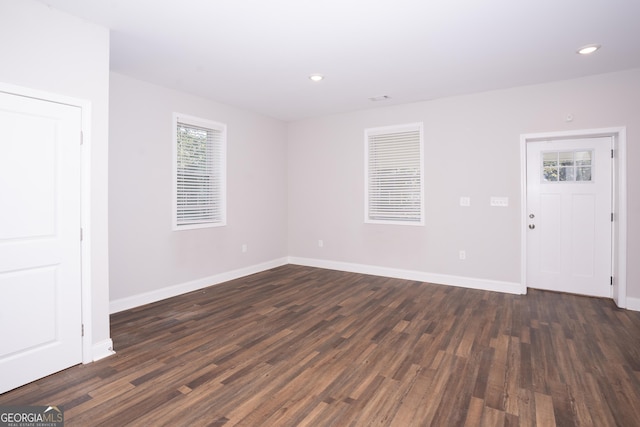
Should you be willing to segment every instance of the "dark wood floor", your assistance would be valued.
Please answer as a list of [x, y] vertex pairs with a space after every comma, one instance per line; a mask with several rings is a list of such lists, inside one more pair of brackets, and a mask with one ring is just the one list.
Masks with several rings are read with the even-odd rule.
[[63, 405], [67, 426], [207, 426], [390, 426], [640, 426], [640, 313], [616, 309], [612, 301], [532, 290], [526, 297], [289, 265], [111, 316], [116, 355], [98, 362], [77, 366], [1, 395], [0, 405]]

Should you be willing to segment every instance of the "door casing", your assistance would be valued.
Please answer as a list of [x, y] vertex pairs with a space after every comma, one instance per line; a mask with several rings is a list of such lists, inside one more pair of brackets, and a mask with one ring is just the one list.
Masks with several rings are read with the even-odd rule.
[[531, 142], [608, 136], [612, 137], [614, 150], [612, 169], [612, 199], [614, 222], [612, 232], [612, 269], [614, 285], [613, 290], [613, 298], [617, 306], [621, 308], [626, 308], [626, 274], [627, 252], [626, 248], [627, 230], [627, 197], [626, 148], [626, 127], [607, 128], [526, 134], [520, 135], [521, 174], [521, 294], [527, 294], [527, 220], [526, 213], [528, 212], [527, 199], [527, 143]]
[[4, 83], [0, 82], [0, 91], [9, 94], [37, 99], [81, 108], [81, 125], [82, 139], [81, 162], [81, 186], [80, 191], [82, 240], [81, 249], [81, 305], [83, 334], [82, 339], [82, 364], [93, 362], [92, 333], [92, 308], [91, 275], [91, 194], [90, 190], [91, 166], [91, 105], [90, 101]]

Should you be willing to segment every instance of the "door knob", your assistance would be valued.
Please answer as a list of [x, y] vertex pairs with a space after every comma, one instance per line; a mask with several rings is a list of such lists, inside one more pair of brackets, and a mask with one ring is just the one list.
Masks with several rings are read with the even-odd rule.
[[529, 224], [528, 228], [533, 230], [534, 228], [535, 230], [535, 225], [533, 224]]

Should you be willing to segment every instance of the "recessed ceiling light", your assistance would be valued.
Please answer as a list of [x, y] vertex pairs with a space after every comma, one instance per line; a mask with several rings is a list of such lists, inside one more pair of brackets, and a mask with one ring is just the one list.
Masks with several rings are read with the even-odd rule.
[[324, 78], [324, 76], [320, 74], [313, 74], [309, 76], [309, 79], [313, 81], [314, 82], [319, 82], [323, 80]]
[[580, 48], [577, 52], [579, 54], [584, 55], [588, 55], [593, 53], [602, 47], [600, 46], [602, 45], [594, 44], [590, 44], [592, 45], [587, 45]]

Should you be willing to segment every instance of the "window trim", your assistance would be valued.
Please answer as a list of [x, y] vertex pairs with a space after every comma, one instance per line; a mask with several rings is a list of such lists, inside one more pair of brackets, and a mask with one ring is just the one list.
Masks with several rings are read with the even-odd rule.
[[[178, 231], [227, 226], [227, 189], [226, 174], [227, 152], [227, 128], [226, 124], [184, 114], [174, 112], [172, 123], [172, 160], [173, 164], [172, 169], [172, 184], [173, 188], [172, 201], [172, 231]], [[220, 192], [219, 201], [221, 205], [219, 221], [205, 222], [193, 224], [178, 224], [178, 152], [177, 129], [179, 123], [207, 129], [220, 131], [220, 155], [219, 164], [217, 169], [220, 182]]]
[[[425, 203], [424, 190], [425, 186], [424, 175], [424, 135], [422, 122], [414, 122], [405, 124], [371, 128], [366, 128], [364, 134], [364, 164], [364, 222], [370, 224], [408, 225], [409, 226], [424, 226], [425, 222]], [[390, 134], [404, 131], [419, 131], [419, 148], [420, 188], [419, 192], [420, 198], [420, 212], [418, 220], [393, 220], [387, 219], [383, 220], [370, 218], [369, 205], [370, 198], [369, 189], [369, 173], [370, 167], [369, 162], [370, 140], [370, 136]]]

